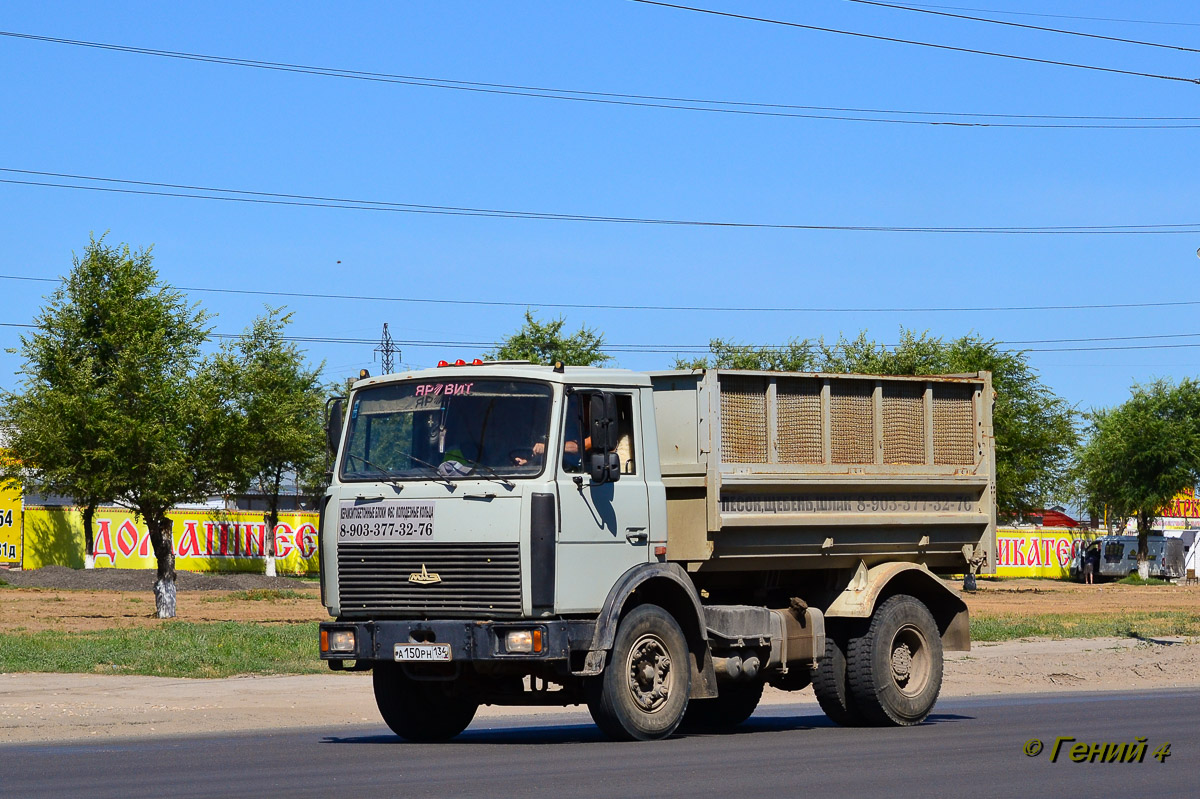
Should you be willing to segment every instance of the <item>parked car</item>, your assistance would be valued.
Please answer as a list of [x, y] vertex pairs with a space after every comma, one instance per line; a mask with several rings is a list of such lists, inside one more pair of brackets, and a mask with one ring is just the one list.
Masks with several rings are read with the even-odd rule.
[[[1079, 549], [1071, 567], [1071, 574], [1074, 579], [1083, 580], [1085, 558], [1093, 558], [1096, 578], [1119, 579], [1137, 571], [1138, 540], [1136, 535], [1110, 535], [1099, 537], [1087, 543]], [[1151, 577], [1163, 579], [1180, 579], [1184, 573], [1184, 546], [1180, 538], [1170, 538], [1160, 535], [1150, 535], [1147, 542]]]

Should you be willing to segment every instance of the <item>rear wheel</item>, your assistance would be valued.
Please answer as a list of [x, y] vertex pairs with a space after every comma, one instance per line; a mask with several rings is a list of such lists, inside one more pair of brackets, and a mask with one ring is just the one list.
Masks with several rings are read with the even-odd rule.
[[851, 640], [848, 655], [848, 683], [854, 701], [869, 723], [881, 726], [909, 726], [921, 723], [932, 710], [940, 691], [943, 671], [943, 649], [936, 623], [927, 607], [913, 596], [896, 594], [876, 608], [866, 633]]
[[455, 694], [455, 684], [450, 681], [416, 681], [405, 675], [398, 664], [380, 663], [373, 668], [373, 686], [378, 708], [389, 728], [399, 736], [413, 742], [436, 742], [449, 740], [463, 731], [471, 722], [478, 708], [478, 701]]
[[828, 625], [824, 656], [819, 660], [817, 668], [812, 671], [811, 678], [815, 695], [821, 708], [832, 721], [841, 726], [861, 726], [865, 721], [850, 692], [848, 682], [846, 650], [848, 646], [849, 632], [845, 625]]
[[718, 696], [710, 699], [694, 700], [689, 703], [682, 725], [690, 730], [720, 730], [732, 728], [746, 721], [752, 715], [760, 701], [764, 688], [764, 683], [761, 679], [748, 682], [729, 682], [720, 684]]
[[588, 708], [595, 722], [607, 736], [621, 740], [654, 740], [670, 736], [679, 725], [687, 708], [690, 685], [689, 654], [684, 636], [677, 622], [663, 608], [647, 604], [633, 608], [621, 622], [604, 673], [590, 683], [588, 690]]

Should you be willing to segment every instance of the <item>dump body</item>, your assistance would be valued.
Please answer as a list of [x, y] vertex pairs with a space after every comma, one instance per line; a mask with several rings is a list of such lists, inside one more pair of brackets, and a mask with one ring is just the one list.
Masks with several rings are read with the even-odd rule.
[[990, 374], [928, 377], [905, 377], [708, 370], [651, 374], [659, 450], [668, 511], [667, 559], [683, 564], [689, 571], [837, 569], [895, 561], [920, 563], [937, 572], [966, 573], [974, 561], [980, 573], [994, 573], [996, 561], [995, 464]]

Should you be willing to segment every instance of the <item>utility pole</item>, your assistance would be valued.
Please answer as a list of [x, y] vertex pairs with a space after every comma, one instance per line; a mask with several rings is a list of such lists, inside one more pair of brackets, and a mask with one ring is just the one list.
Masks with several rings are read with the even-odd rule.
[[389, 374], [394, 372], [394, 359], [393, 354], [399, 354], [399, 350], [394, 345], [392, 337], [388, 329], [388, 324], [384, 322], [381, 339], [379, 346], [375, 348], [374, 352], [380, 353], [381, 367], [382, 374]]

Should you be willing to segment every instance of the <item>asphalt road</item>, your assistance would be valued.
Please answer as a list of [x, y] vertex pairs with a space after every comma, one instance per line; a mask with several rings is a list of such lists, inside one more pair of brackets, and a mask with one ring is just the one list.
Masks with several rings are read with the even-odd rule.
[[[760, 797], [1003, 797], [1200, 796], [1200, 690], [1110, 694], [1072, 694], [942, 700], [928, 723], [910, 729], [841, 729], [807, 706], [768, 706], [732, 734], [683, 736], [648, 744], [616, 744], [603, 740], [584, 713], [565, 713], [553, 725], [527, 726], [516, 716], [478, 723], [451, 744], [413, 745], [397, 741], [381, 725], [332, 736], [313, 730], [83, 744], [0, 747], [0, 796], [13, 798], [250, 797], [528, 797], [709, 797], [756, 799]], [[1054, 764], [1049, 759], [1058, 735], [1088, 743], [1148, 741], [1143, 763], [1070, 762], [1067, 743]], [[1037, 738], [1046, 748], [1033, 758], [1022, 751], [1027, 740]], [[1169, 741], [1171, 754], [1161, 763], [1152, 756], [1155, 749]]]

